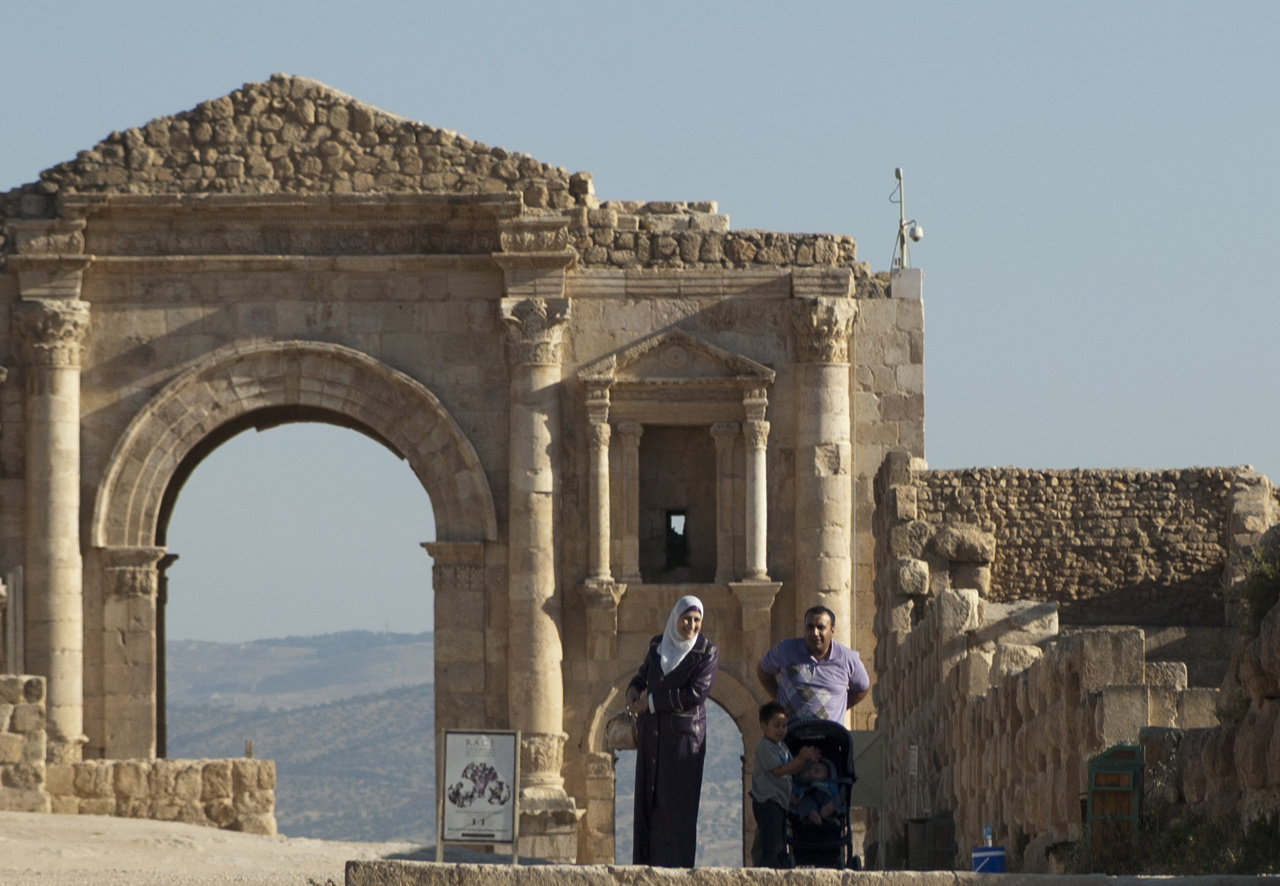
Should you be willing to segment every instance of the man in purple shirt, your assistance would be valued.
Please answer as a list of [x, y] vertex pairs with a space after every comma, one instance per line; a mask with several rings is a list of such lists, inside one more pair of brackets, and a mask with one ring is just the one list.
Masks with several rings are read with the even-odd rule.
[[843, 722], [846, 711], [862, 701], [870, 692], [869, 676], [857, 652], [834, 640], [834, 613], [824, 606], [813, 606], [804, 615], [804, 637], [785, 640], [774, 645], [760, 660], [757, 667], [757, 677], [763, 688], [785, 708], [788, 720], [817, 718]]

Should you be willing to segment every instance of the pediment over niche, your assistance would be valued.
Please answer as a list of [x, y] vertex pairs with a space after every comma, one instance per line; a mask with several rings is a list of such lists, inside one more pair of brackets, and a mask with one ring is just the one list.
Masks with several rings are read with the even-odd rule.
[[722, 421], [740, 421], [746, 418], [762, 418], [765, 393], [777, 374], [771, 369], [744, 356], [724, 350], [677, 328], [659, 334], [583, 368], [577, 375], [587, 389], [589, 407], [604, 408], [613, 420], [671, 424], [704, 424]]

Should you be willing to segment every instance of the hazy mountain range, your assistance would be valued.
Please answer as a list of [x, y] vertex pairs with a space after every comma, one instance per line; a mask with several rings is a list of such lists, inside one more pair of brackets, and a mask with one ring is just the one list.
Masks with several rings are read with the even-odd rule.
[[[276, 816], [282, 834], [326, 839], [414, 842], [435, 845], [433, 635], [356, 631], [310, 637], [292, 637], [231, 644], [172, 640], [166, 647], [168, 757], [240, 757], [248, 740], [253, 740], [255, 756], [277, 762]], [[715, 705], [709, 707], [709, 749], [699, 826], [699, 864], [741, 864], [741, 743], [735, 724]], [[619, 861], [629, 861], [634, 753], [623, 752], [618, 757], [617, 849]]]

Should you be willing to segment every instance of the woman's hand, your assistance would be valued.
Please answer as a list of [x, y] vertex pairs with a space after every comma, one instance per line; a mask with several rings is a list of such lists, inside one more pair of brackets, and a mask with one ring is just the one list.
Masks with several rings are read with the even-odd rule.
[[628, 686], [626, 693], [626, 699], [628, 707], [637, 714], [644, 713], [648, 711], [647, 701], [645, 693], [632, 686]]

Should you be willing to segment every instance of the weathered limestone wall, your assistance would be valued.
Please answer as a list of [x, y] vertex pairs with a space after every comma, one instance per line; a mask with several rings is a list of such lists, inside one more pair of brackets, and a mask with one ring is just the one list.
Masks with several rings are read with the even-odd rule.
[[248, 759], [202, 760], [100, 760], [70, 763], [46, 762], [46, 719], [45, 678], [26, 675], [0, 675], [0, 810], [29, 812], [109, 815], [183, 822], [260, 834], [276, 834], [274, 811], [275, 766], [273, 761]]
[[1158, 471], [1112, 470], [1033, 470], [1009, 468], [920, 472], [915, 493], [919, 520], [924, 523], [963, 522], [976, 526], [996, 538], [996, 554], [990, 565], [989, 595], [992, 600], [1037, 599], [1057, 603], [1064, 622], [1076, 624], [1224, 625], [1224, 567], [1239, 550], [1240, 517], [1255, 497], [1260, 505], [1273, 500], [1269, 481], [1247, 468], [1198, 468]]
[[34, 812], [50, 812], [50, 799], [45, 785], [46, 765], [45, 679], [39, 676], [0, 674], [0, 809], [7, 811]]
[[158, 760], [99, 760], [47, 765], [47, 786], [53, 813], [90, 814], [174, 821], [271, 836], [277, 832], [274, 814], [275, 790], [275, 763], [269, 760], [242, 759]]
[[[880, 727], [890, 736], [888, 831], [900, 834], [906, 819], [949, 810], [956, 816], [959, 846], [978, 845], [984, 823], [990, 822], [998, 842], [1008, 847], [1027, 839], [1026, 870], [1044, 870], [1047, 846], [1081, 837], [1079, 797], [1085, 786], [1087, 757], [1118, 742], [1137, 742], [1140, 729], [1150, 726], [1198, 728], [1214, 725], [1216, 690], [1189, 689], [1185, 664], [1146, 662], [1144, 633], [1138, 628], [1104, 627], [1059, 634], [1056, 603], [993, 599], [991, 570], [1001, 551], [997, 536], [969, 523], [921, 520], [920, 492], [931, 477], [923, 461], [893, 452], [877, 475], [877, 667], [880, 677], [874, 689]], [[913, 745], [918, 779], [909, 780]]]

